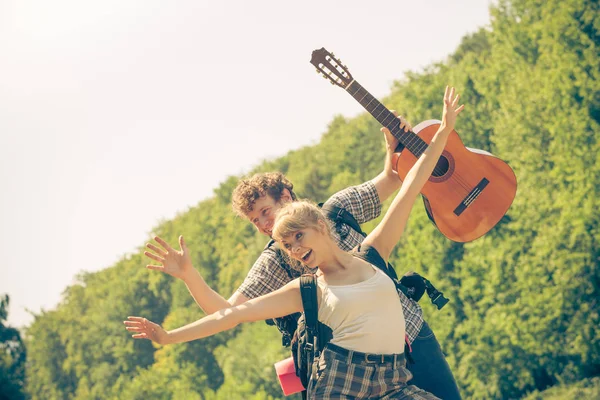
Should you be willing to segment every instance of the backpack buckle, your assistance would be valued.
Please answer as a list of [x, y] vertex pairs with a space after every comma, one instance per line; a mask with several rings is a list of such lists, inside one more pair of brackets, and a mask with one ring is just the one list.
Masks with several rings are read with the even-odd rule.
[[312, 343], [307, 343], [309, 342], [305, 343], [305, 352], [312, 352], [314, 347]]

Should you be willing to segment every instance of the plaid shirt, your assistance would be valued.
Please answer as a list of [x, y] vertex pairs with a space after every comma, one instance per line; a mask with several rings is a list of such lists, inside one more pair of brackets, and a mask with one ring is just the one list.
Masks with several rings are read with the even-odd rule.
[[[305, 273], [310, 273], [314, 272], [304, 266], [298, 266], [294, 263], [289, 262], [282, 254], [284, 252], [263, 251], [256, 261], [242, 284], [237, 291], [250, 299], [270, 293], [280, 288]], [[366, 222], [378, 217], [381, 212], [381, 203], [374, 184], [370, 181], [360, 185], [347, 188], [338, 192], [328, 199], [325, 204], [331, 204], [345, 209], [352, 214], [359, 224]], [[399, 295], [402, 304], [406, 323], [406, 333], [411, 344], [417, 336], [422, 326], [423, 320], [422, 310], [419, 304], [407, 298], [401, 291]], [[338, 246], [345, 251], [349, 251], [353, 249], [363, 241], [364, 237], [344, 223], [339, 223], [334, 226], [332, 221], [333, 232]]]

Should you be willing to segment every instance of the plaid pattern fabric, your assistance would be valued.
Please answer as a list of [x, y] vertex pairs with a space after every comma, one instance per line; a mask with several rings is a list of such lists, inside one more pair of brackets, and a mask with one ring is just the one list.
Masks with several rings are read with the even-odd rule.
[[[364, 357], [356, 357], [356, 353], [350, 351], [348, 356], [341, 354], [334, 349], [338, 346], [328, 345], [314, 365], [315, 370], [308, 386], [308, 398], [321, 400], [336, 399], [398, 399], [433, 400], [439, 398], [412, 385], [406, 385], [412, 377], [411, 372], [405, 368], [406, 361], [403, 353], [398, 355], [396, 362], [377, 363], [367, 362], [367, 355], [369, 360], [376, 360], [379, 356], [357, 353]], [[355, 361], [350, 361], [354, 354]]]
[[[280, 252], [268, 251], [263, 251], [256, 261], [242, 284], [237, 290], [249, 299], [255, 298], [272, 292], [282, 287], [289, 282], [305, 273], [315, 272], [286, 258]], [[357, 222], [362, 224], [378, 217], [381, 212], [381, 203], [374, 184], [370, 181], [360, 185], [347, 188], [338, 192], [328, 199], [325, 204], [331, 204], [345, 209], [353, 215]], [[402, 304], [406, 323], [406, 333], [411, 344], [416, 338], [423, 324], [423, 317], [422, 310], [419, 304], [407, 298], [401, 291], [399, 295]], [[345, 224], [340, 223], [333, 226], [334, 236], [339, 247], [346, 251], [352, 250], [363, 241], [364, 237]]]
[[[256, 261], [242, 284], [237, 290], [249, 299], [255, 298], [272, 292], [282, 287], [289, 282], [305, 273], [310, 273], [314, 271], [285, 259], [282, 255], [272, 251], [263, 251]], [[338, 192], [328, 199], [327, 203], [332, 204], [345, 209], [353, 215], [357, 222], [362, 223], [373, 219], [379, 216], [381, 212], [381, 204], [374, 184], [370, 181], [360, 185], [347, 188]], [[339, 224], [334, 229], [334, 237], [342, 250], [349, 251], [361, 242], [364, 238], [345, 224]]]

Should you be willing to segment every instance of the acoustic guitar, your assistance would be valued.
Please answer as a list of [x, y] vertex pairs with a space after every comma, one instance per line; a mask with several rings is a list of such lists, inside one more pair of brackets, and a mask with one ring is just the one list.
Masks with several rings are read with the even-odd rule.
[[[477, 239], [493, 228], [507, 212], [515, 197], [517, 186], [516, 177], [512, 169], [502, 160], [485, 151], [465, 147], [457, 133], [453, 130], [431, 176], [421, 191], [428, 216], [442, 234], [454, 242], [468, 242]], [[325, 49], [313, 50], [311, 62], [332, 84], [342, 87], [354, 98], [382, 125], [388, 128], [399, 141], [393, 160], [394, 168], [402, 181], [410, 169], [426, 149], [440, 126], [441, 120], [427, 120], [414, 127], [412, 131], [405, 131], [401, 129], [397, 118], [352, 77], [346, 66], [342, 65], [341, 61]]]

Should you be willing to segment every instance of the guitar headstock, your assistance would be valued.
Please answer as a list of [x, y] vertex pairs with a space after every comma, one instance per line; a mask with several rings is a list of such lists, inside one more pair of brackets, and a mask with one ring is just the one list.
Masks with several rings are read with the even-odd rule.
[[352, 76], [346, 66], [342, 65], [341, 60], [335, 57], [333, 53], [330, 53], [324, 48], [323, 48], [312, 51], [311, 63], [317, 68], [317, 73], [322, 74], [325, 78], [329, 79], [331, 83], [339, 86], [345, 89], [353, 80]]

